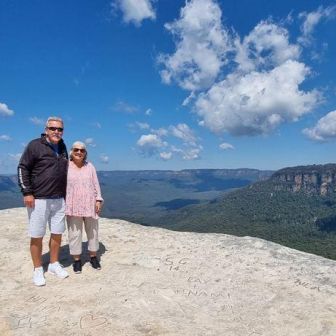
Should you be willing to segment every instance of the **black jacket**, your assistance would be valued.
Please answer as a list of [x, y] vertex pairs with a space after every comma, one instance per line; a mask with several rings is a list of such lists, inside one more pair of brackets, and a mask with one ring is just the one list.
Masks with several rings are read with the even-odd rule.
[[68, 160], [68, 156], [65, 144], [62, 139], [58, 144], [58, 156], [55, 152], [51, 145], [46, 141], [45, 134], [41, 134], [41, 138], [32, 140], [25, 149], [20, 160], [18, 167], [18, 183], [24, 196], [28, 195], [32, 195], [36, 198], [42, 198], [65, 197], [67, 176]]

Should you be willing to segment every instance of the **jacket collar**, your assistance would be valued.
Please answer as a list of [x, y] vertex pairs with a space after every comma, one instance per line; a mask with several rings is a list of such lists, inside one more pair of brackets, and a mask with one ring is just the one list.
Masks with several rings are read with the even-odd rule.
[[[47, 141], [46, 136], [46, 135], [47, 134], [43, 133], [42, 132], [41, 137], [40, 139], [43, 144], [49, 145], [51, 144]], [[58, 143], [59, 146], [60, 144], [60, 146], [64, 145], [64, 142], [62, 138]]]

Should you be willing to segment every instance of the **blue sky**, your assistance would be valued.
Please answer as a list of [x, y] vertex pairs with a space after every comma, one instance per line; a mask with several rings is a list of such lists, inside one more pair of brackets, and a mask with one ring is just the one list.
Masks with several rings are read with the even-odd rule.
[[61, 116], [65, 123], [64, 139], [69, 149], [74, 141], [79, 140], [87, 142], [90, 159], [98, 170], [182, 169], [189, 168], [242, 168], [277, 169], [288, 166], [335, 162], [336, 116], [336, 69], [335, 65], [336, 45], [336, 1], [330, 1], [202, 0], [125, 0], [101, 1], [0, 0], [0, 173], [15, 173], [18, 160], [26, 144], [43, 131], [45, 121], [49, 115]]

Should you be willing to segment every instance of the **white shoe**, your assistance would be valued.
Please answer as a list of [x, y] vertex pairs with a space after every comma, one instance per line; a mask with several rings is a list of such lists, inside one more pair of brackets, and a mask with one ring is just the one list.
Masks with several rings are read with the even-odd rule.
[[48, 273], [50, 273], [57, 276], [59, 278], [63, 279], [69, 276], [68, 272], [65, 270], [63, 268], [58, 261], [51, 264], [49, 264], [48, 269]]
[[43, 271], [43, 267], [42, 266], [34, 269], [33, 276], [33, 283], [37, 286], [44, 286], [46, 284], [46, 280], [45, 280]]

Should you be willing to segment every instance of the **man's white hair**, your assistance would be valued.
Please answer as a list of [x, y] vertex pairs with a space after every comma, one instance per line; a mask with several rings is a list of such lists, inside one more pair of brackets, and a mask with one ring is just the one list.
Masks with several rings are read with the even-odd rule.
[[60, 117], [52, 116], [48, 118], [46, 122], [46, 127], [50, 126], [49, 125], [49, 122], [52, 121], [57, 121], [62, 123], [62, 125], [64, 124], [62, 119]]

